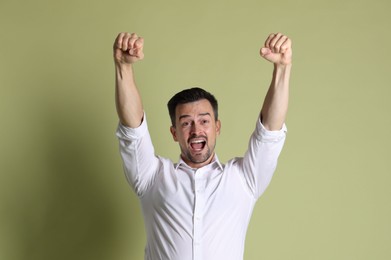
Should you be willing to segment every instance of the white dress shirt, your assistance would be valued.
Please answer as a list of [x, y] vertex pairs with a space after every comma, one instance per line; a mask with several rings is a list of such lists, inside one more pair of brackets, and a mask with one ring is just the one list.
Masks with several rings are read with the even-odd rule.
[[220, 163], [216, 155], [212, 163], [198, 169], [192, 169], [181, 159], [176, 165], [170, 160], [155, 155], [153, 145], [149, 134], [145, 114], [144, 119], [139, 128], [129, 128], [119, 124], [117, 134], [120, 144], [120, 152], [123, 162], [126, 178], [140, 199], [145, 225], [147, 240], [145, 251], [145, 260], [239, 260], [243, 259], [246, 232], [255, 203], [269, 184], [276, 167], [278, 157], [284, 144], [286, 133], [285, 124], [280, 131], [269, 131], [265, 129], [259, 120], [249, 142], [248, 150], [243, 157], [230, 160], [225, 165]]

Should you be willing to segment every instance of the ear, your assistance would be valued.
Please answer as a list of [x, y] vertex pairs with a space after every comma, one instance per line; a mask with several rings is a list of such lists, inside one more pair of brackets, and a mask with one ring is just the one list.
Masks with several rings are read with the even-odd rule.
[[222, 121], [218, 120], [216, 122], [216, 132], [217, 136], [220, 135], [221, 126], [221, 122]]
[[174, 140], [174, 141], [178, 142], [177, 136], [176, 133], [176, 128], [173, 126], [171, 126], [170, 129], [170, 131]]

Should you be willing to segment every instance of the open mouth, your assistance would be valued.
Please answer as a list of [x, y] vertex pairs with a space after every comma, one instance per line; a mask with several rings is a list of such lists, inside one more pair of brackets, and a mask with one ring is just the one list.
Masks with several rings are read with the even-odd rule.
[[190, 147], [195, 151], [199, 151], [203, 150], [206, 145], [206, 141], [201, 139], [200, 140], [198, 139], [194, 139], [190, 141]]

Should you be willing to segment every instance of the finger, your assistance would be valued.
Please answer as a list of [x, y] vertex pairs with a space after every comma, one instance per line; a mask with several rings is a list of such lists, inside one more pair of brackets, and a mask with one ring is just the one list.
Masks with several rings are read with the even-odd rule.
[[290, 48], [291, 50], [291, 39], [289, 38], [287, 38], [283, 44], [281, 46], [281, 52], [284, 53], [288, 51]]
[[137, 41], [139, 37], [138, 38], [137, 34], [133, 33], [130, 36], [130, 37], [128, 41], [128, 49], [133, 49], [134, 47], [135, 42]]
[[138, 38], [134, 43], [134, 48], [139, 49], [143, 50], [141, 49], [143, 49], [144, 38], [140, 37], [139, 37]]
[[117, 48], [121, 48], [122, 44], [123, 36], [124, 38], [124, 33], [119, 33], [116, 38], [114, 44], [114, 46], [112, 47]]
[[118, 47], [122, 49], [122, 51], [127, 51], [129, 47], [128, 43], [131, 36], [129, 33], [124, 33], [124, 35], [121, 42], [119, 44], [120, 47]]
[[134, 46], [133, 53], [135, 55], [141, 59], [142, 59], [144, 55], [143, 52], [143, 47], [144, 39], [142, 37], [138, 37], [138, 39], [134, 42]]
[[138, 49], [135, 49], [133, 55], [140, 59], [141, 61], [144, 57], [144, 54], [142, 50]]
[[138, 39], [139, 37], [136, 35], [138, 34], [132, 33], [131, 36], [128, 41], [128, 45], [127, 52], [128, 50], [130, 55], [134, 55], [135, 50], [136, 46], [135, 48], [135, 43]]
[[269, 44], [271, 46], [268, 48], [272, 49], [273, 52], [278, 52], [276, 48], [276, 44], [281, 37], [281, 33], [276, 33], [278, 34], [275, 34], [273, 38], [271, 40]]
[[277, 40], [274, 47], [274, 51], [277, 53], [283, 53], [282, 48], [281, 48], [285, 42], [286, 42], [287, 38], [285, 35], [281, 35]]
[[275, 34], [273, 33], [271, 33], [266, 40], [264, 45], [266, 48], [270, 48], [270, 44], [271, 40], [275, 37]]

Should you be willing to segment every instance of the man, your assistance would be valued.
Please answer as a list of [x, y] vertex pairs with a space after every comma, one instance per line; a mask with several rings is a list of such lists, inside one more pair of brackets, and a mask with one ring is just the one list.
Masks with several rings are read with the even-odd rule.
[[174, 140], [179, 143], [181, 154], [179, 162], [175, 164], [169, 160], [155, 155], [148, 129], [146, 116], [143, 109], [141, 98], [135, 83], [132, 67], [135, 62], [143, 59], [143, 39], [135, 34], [120, 33], [114, 42], [114, 55], [116, 78], [116, 105], [120, 122], [117, 132], [125, 173], [128, 181], [140, 199], [146, 229], [147, 241], [145, 252], [145, 259], [150, 260], [166, 259], [173, 260], [238, 260], [243, 259], [245, 235], [254, 205], [269, 184], [277, 164], [277, 160], [284, 143], [286, 132], [285, 121], [288, 105], [289, 83], [292, 56], [291, 39], [279, 33], [269, 35], [260, 51], [261, 56], [274, 64], [273, 77], [253, 133], [250, 139], [247, 151], [243, 157], [232, 159], [224, 165], [218, 159], [214, 151], [216, 140], [221, 130], [221, 123], [218, 117], [217, 102], [213, 95], [200, 88], [187, 89], [176, 94], [168, 103], [172, 126], [170, 130]]

